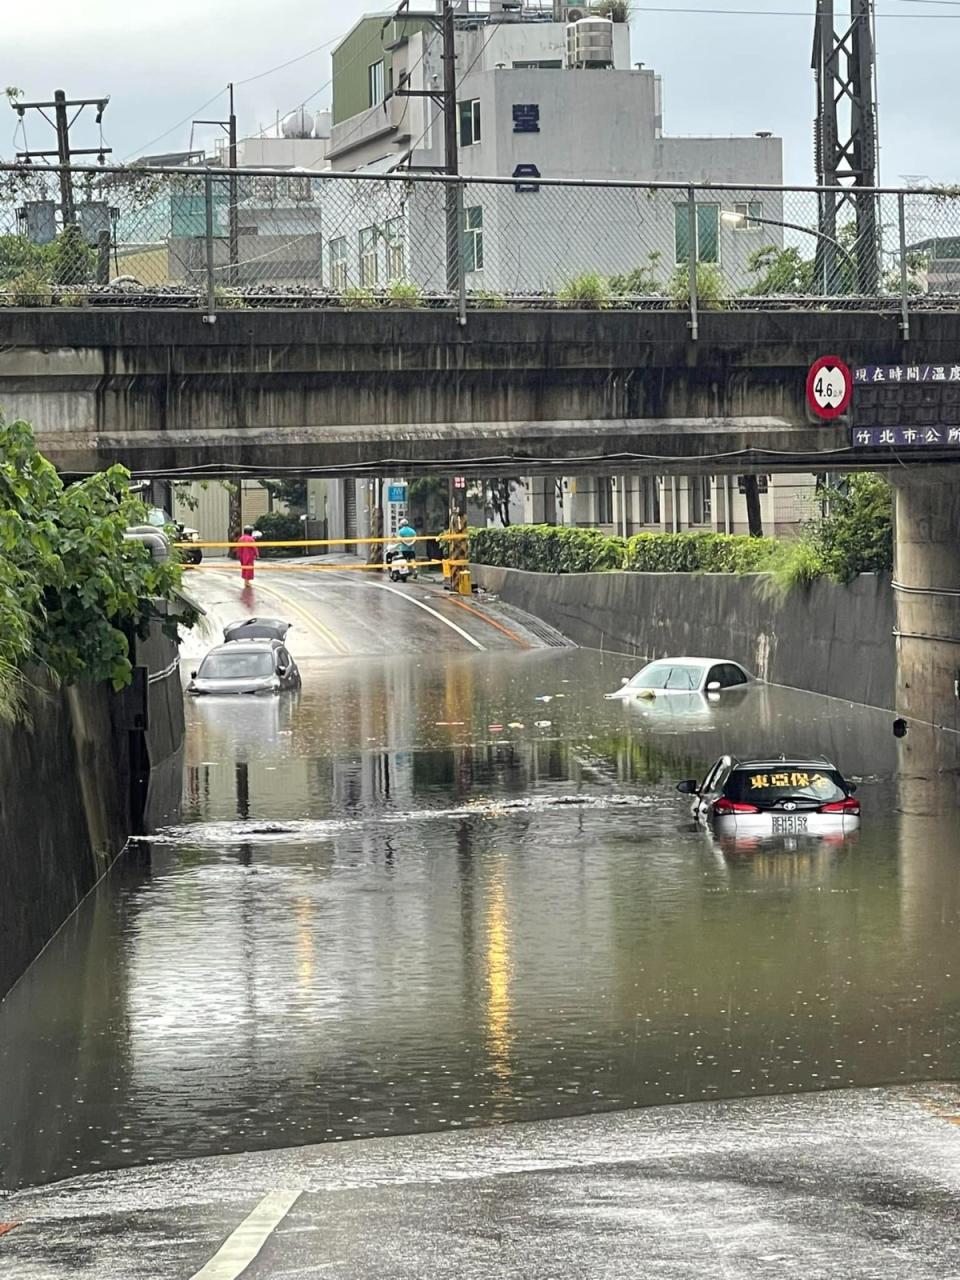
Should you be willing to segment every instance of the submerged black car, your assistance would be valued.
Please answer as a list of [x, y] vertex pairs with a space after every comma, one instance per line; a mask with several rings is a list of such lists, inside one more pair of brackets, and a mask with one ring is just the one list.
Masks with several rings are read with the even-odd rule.
[[702, 782], [687, 780], [678, 784], [678, 790], [693, 797], [694, 816], [710, 826], [719, 834], [779, 835], [785, 833], [829, 834], [854, 830], [860, 823], [860, 802], [854, 798], [855, 786], [847, 782], [833, 763], [825, 758], [791, 758], [743, 760], [726, 755], [715, 763]]

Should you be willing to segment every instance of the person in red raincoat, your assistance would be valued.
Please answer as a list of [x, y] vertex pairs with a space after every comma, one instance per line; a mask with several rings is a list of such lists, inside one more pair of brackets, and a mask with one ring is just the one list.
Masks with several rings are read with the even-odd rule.
[[254, 580], [254, 564], [260, 555], [254, 538], [252, 526], [245, 526], [242, 535], [237, 544], [237, 558], [241, 567], [241, 577], [246, 584]]

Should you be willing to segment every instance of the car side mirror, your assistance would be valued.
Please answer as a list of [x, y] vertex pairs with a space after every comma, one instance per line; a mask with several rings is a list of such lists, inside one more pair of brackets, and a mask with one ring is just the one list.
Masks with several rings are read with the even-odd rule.
[[719, 681], [712, 681], [707, 684], [706, 688], [707, 692], [719, 692], [722, 686]]
[[280, 676], [284, 676], [287, 672], [288, 668], [284, 665], [277, 665], [277, 674]]
[[697, 780], [686, 780], [677, 784], [676, 790], [682, 794], [693, 795], [697, 795], [699, 790]]
[[198, 674], [199, 673], [195, 670], [190, 673], [190, 678], [192, 679], [196, 679]]
[[847, 789], [850, 794], [855, 794], [858, 789], [856, 784], [847, 783]]
[[622, 688], [629, 684], [629, 678], [623, 677], [625, 678], [621, 678], [620, 684]]

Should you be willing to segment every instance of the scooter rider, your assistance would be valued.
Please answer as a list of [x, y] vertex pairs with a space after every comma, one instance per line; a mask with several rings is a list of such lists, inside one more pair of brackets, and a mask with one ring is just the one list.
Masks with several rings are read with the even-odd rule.
[[384, 561], [389, 573], [396, 572], [393, 563], [396, 559], [407, 562], [402, 572], [403, 577], [415, 576], [416, 570], [416, 550], [415, 545], [416, 533], [414, 529], [408, 525], [404, 525], [398, 531], [399, 542], [390, 544], [384, 555]]

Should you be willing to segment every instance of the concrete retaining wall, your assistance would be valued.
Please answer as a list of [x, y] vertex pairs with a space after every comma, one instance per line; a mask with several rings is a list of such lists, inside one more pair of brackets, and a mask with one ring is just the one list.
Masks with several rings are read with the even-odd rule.
[[129, 838], [142, 824], [168, 816], [179, 798], [184, 721], [176, 646], [157, 629], [137, 650], [138, 680], [120, 695], [103, 685], [82, 685], [60, 690], [36, 677], [27, 698], [27, 720], [0, 728], [0, 999], [115, 860]]
[[847, 586], [821, 581], [808, 590], [796, 590], [780, 602], [765, 592], [765, 575], [606, 573], [552, 575], [474, 565], [474, 579], [486, 589], [549, 623], [580, 645], [652, 658], [669, 655], [724, 656], [735, 660], [768, 681], [888, 709], [895, 706], [894, 600], [889, 580], [865, 574]]

